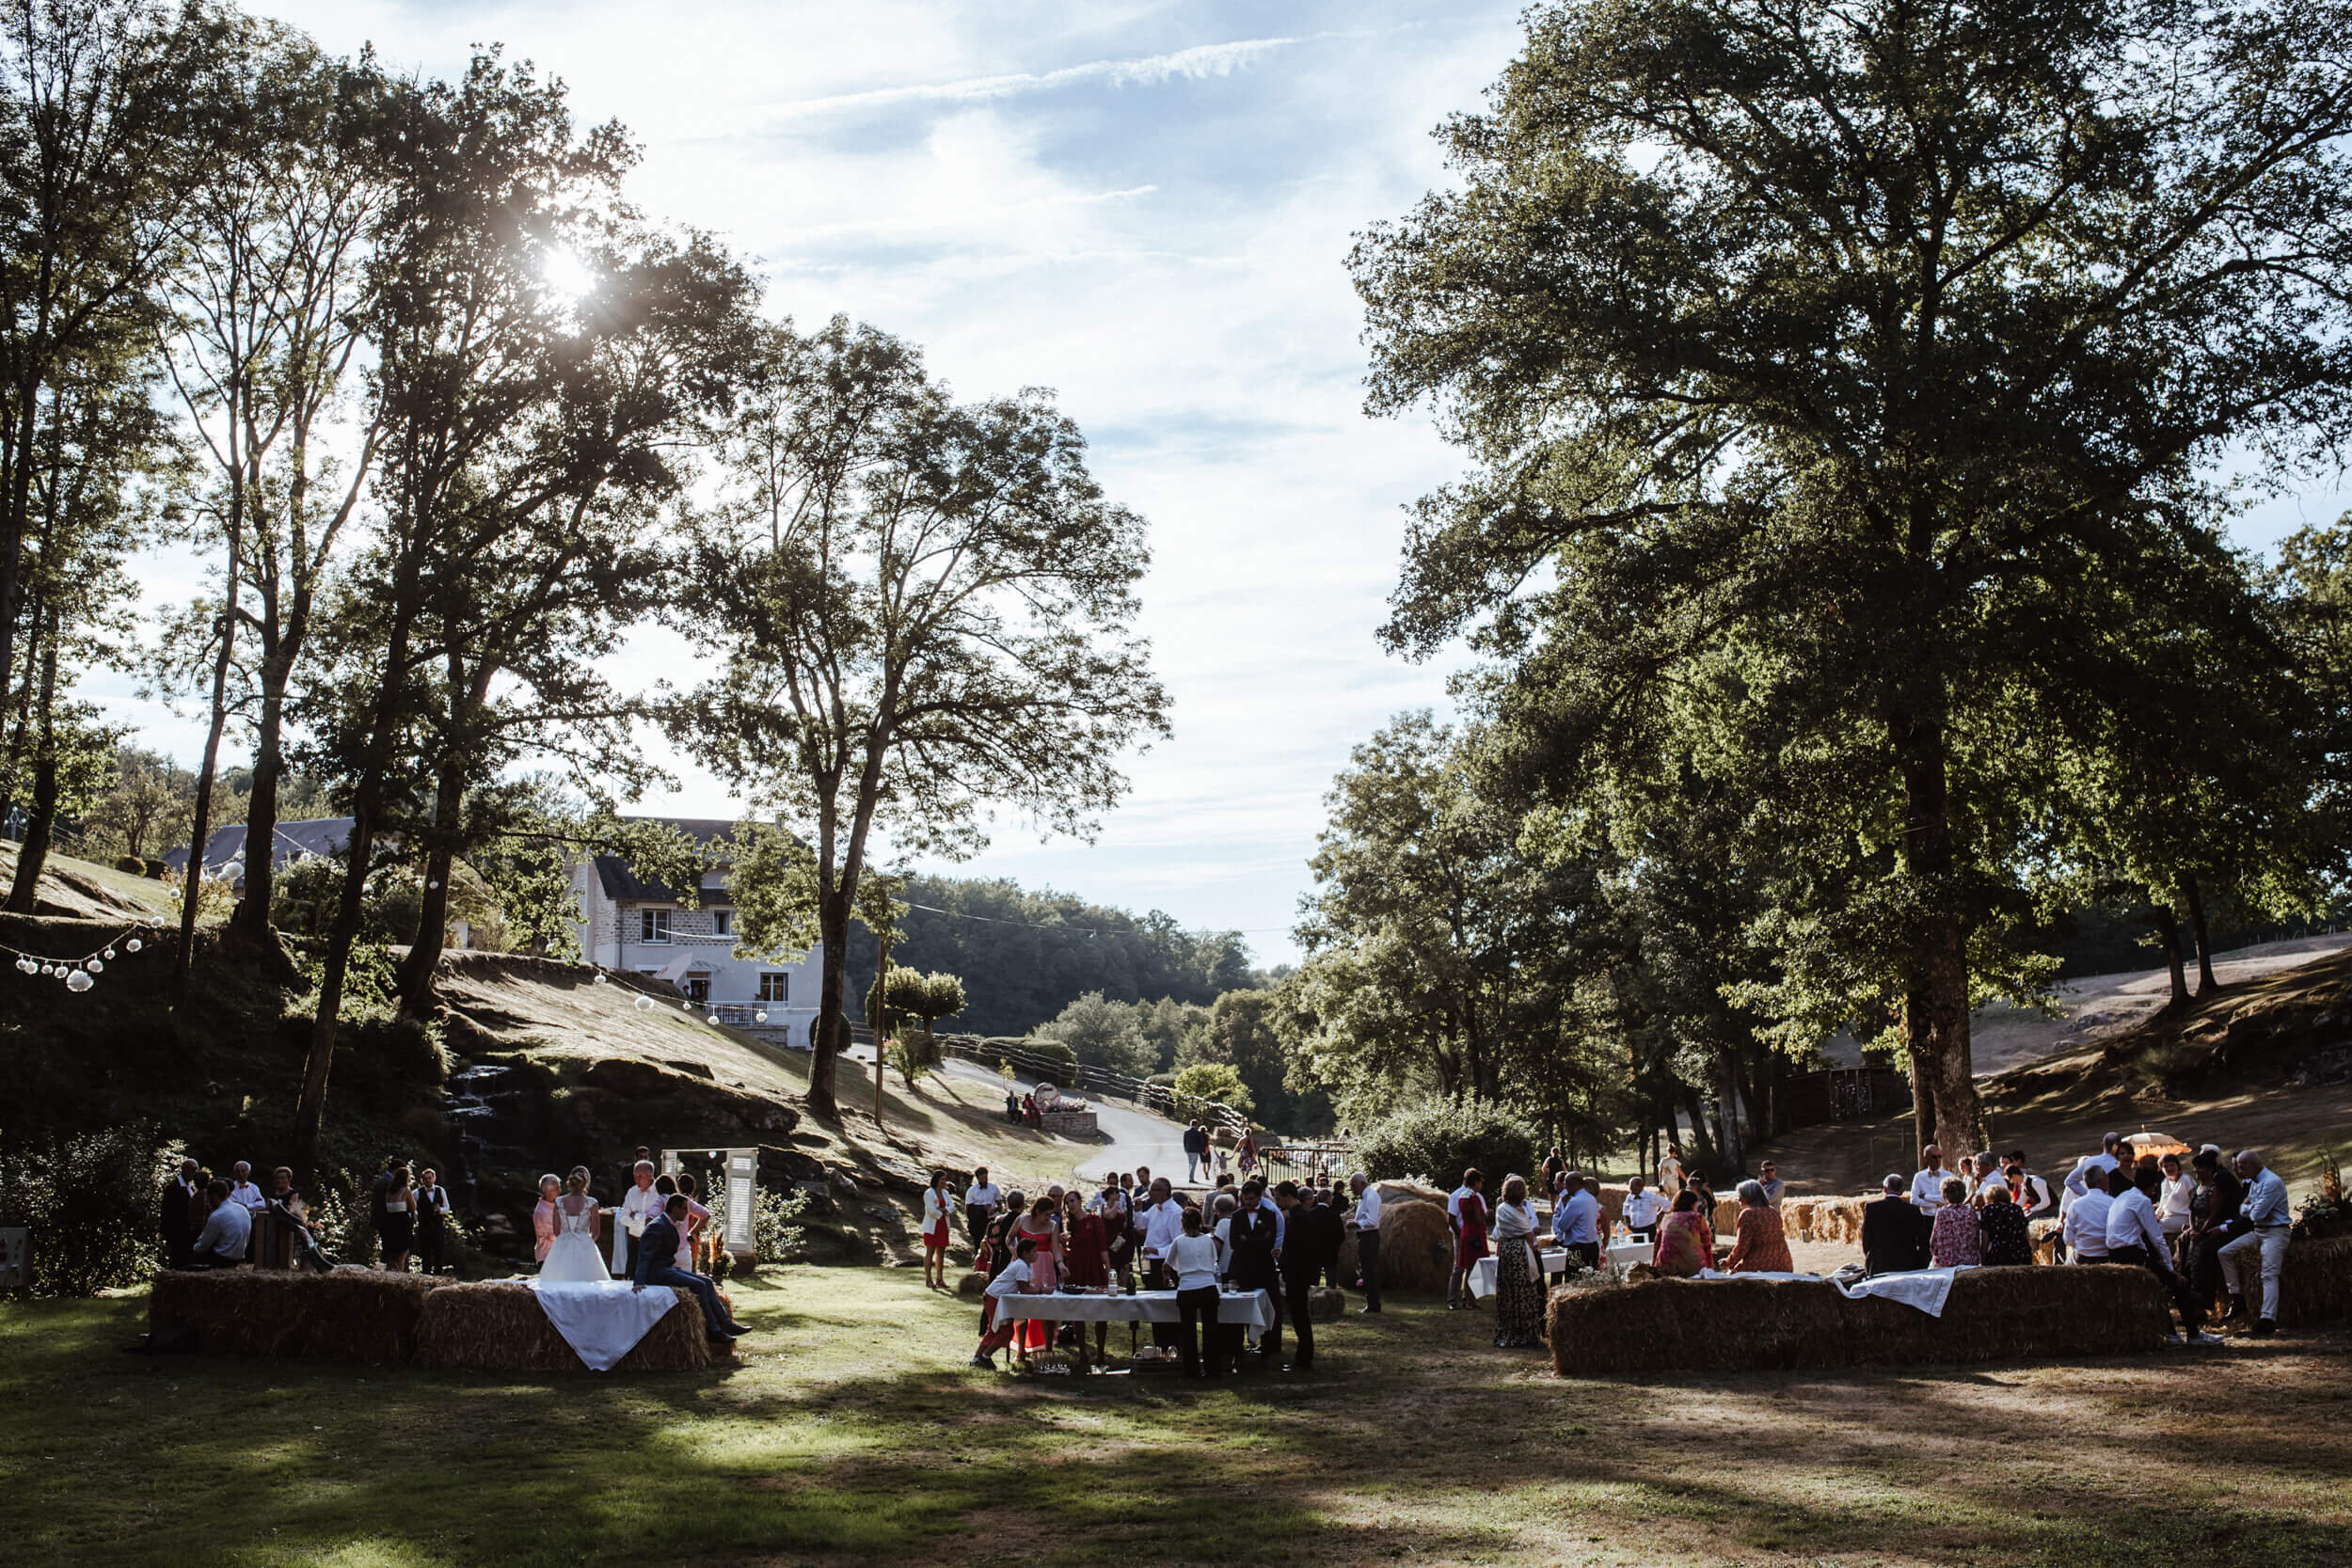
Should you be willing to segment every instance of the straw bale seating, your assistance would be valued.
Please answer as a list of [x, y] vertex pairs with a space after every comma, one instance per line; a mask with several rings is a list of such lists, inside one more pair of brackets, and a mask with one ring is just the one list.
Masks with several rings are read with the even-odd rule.
[[441, 1281], [344, 1265], [324, 1275], [259, 1269], [158, 1273], [150, 1291], [150, 1334], [160, 1342], [191, 1333], [201, 1354], [357, 1363], [402, 1363], [416, 1358], [424, 1299]]
[[2297, 1240], [2291, 1243], [2280, 1276], [2280, 1323], [2285, 1328], [2334, 1322], [2352, 1315], [2352, 1236], [2320, 1240]]
[[[191, 1335], [199, 1354], [374, 1364], [402, 1363], [510, 1370], [586, 1371], [585, 1367], [547, 1319], [528, 1285], [511, 1281], [472, 1284], [345, 1266], [325, 1275], [262, 1270], [158, 1274], [150, 1294], [150, 1333], [158, 1343]], [[699, 1306], [688, 1292], [677, 1291], [677, 1304], [614, 1370], [688, 1370], [708, 1366], [717, 1354], [708, 1344]]]
[[1826, 1281], [1750, 1279], [1697, 1280], [1655, 1278], [1615, 1287], [1554, 1290], [1549, 1301], [1548, 1323], [1554, 1370], [1561, 1375], [1613, 1375], [1663, 1371], [1832, 1370], [1858, 1366], [1972, 1362], [2106, 1354], [2160, 1348], [2171, 1324], [2167, 1295], [2152, 1275], [2138, 1269], [2017, 1267], [1964, 1270], [1955, 1279], [1943, 1315], [1936, 1319], [1901, 1303], [1877, 1299], [1850, 1300]]
[[[424, 1300], [418, 1360], [434, 1367], [536, 1371], [585, 1370], [578, 1355], [548, 1321], [529, 1286], [512, 1281], [444, 1285]], [[700, 1306], [690, 1292], [675, 1289], [676, 1303], [612, 1370], [619, 1371], [673, 1371], [700, 1370], [714, 1360]]]

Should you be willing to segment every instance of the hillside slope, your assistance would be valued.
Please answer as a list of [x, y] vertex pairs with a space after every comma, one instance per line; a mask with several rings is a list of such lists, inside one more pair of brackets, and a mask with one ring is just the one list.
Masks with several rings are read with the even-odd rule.
[[[2299, 1196], [2328, 1159], [2352, 1151], [2352, 953], [2340, 952], [2244, 981], [2180, 1012], [2165, 1012], [2041, 1059], [1980, 1079], [1992, 1137], [2001, 1150], [2022, 1147], [2043, 1174], [2061, 1172], [2093, 1150], [2103, 1131], [2161, 1131], [2193, 1143], [2261, 1148]], [[1915, 1169], [1912, 1121], [1908, 1112], [1897, 1117], [1796, 1130], [1767, 1147], [1796, 1192], [1812, 1194], [1863, 1192], [1887, 1172]]]

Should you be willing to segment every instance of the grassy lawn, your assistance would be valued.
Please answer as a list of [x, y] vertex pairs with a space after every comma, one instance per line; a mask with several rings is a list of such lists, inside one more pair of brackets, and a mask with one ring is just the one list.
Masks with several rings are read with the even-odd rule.
[[1400, 1301], [1382, 1318], [1327, 1325], [1318, 1379], [1253, 1378], [1212, 1391], [1125, 1378], [1024, 1381], [968, 1370], [975, 1309], [923, 1291], [916, 1271], [795, 1269], [736, 1294], [756, 1335], [738, 1366], [670, 1378], [501, 1376], [122, 1355], [144, 1321], [141, 1299], [9, 1305], [0, 1318], [0, 1534], [9, 1563], [545, 1564], [589, 1562], [932, 1563], [1768, 1562], [2058, 1564], [2161, 1560], [2339, 1564], [2352, 1552], [2352, 1337], [2341, 1330], [2204, 1354], [1911, 1373], [1695, 1379], [1661, 1385], [1553, 1380], [1537, 1353], [1493, 1351], [1489, 1316]]

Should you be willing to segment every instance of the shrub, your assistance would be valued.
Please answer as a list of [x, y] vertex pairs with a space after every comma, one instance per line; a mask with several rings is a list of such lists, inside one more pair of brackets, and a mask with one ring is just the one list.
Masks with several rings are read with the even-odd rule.
[[146, 863], [138, 856], [125, 855], [117, 858], [113, 863], [113, 869], [133, 875], [143, 875]]
[[14, 1144], [0, 1151], [0, 1222], [32, 1227], [32, 1291], [40, 1295], [84, 1296], [145, 1278], [156, 1262], [159, 1194], [174, 1164], [162, 1148], [159, 1130], [151, 1124], [132, 1124], [76, 1136]]
[[160, 880], [166, 877], [169, 869], [166, 862], [159, 859], [147, 859], [141, 862], [142, 874], [147, 878]]
[[1540, 1162], [1538, 1131], [1515, 1112], [1498, 1106], [1439, 1101], [1392, 1112], [1357, 1136], [1355, 1147], [1358, 1164], [1376, 1180], [1423, 1176], [1441, 1187], [1451, 1188], [1464, 1169], [1474, 1166], [1486, 1174], [1490, 1196], [1507, 1174], [1532, 1175]]
[[[756, 1261], [763, 1263], [798, 1261], [806, 1256], [806, 1239], [800, 1223], [808, 1209], [808, 1195], [798, 1188], [781, 1191], [761, 1187], [755, 1192], [754, 1240]], [[726, 1227], [727, 1187], [725, 1182], [714, 1182], [707, 1204], [711, 1209], [710, 1233], [723, 1234]]]
[[1034, 1056], [1045, 1058], [1056, 1064], [1056, 1082], [1067, 1085], [1074, 1080], [1079, 1059], [1075, 1051], [1062, 1040], [1041, 1036], [1030, 1037], [1020, 1041], [1020, 1048]]
[[1226, 1063], [1208, 1063], [1184, 1068], [1176, 1073], [1171, 1086], [1181, 1105], [1195, 1101], [1213, 1101], [1223, 1104], [1248, 1117], [1254, 1109], [1253, 1098], [1235, 1069]]

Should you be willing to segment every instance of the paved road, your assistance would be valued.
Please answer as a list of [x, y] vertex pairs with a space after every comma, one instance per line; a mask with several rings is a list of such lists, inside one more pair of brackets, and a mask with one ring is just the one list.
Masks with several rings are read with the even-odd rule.
[[[1096, 1111], [1099, 1128], [1110, 1141], [1086, 1150], [1073, 1167], [1078, 1177], [1096, 1181], [1112, 1172], [1148, 1166], [1154, 1175], [1168, 1175], [1181, 1185], [1185, 1164], [1181, 1140], [1183, 1129], [1171, 1121], [1117, 1101], [1094, 1099], [1089, 1101]], [[961, 1059], [948, 1058], [943, 1070], [959, 1078], [1002, 1084], [997, 1072]], [[1035, 1081], [1024, 1078], [1014, 1080], [1025, 1092], [1034, 1087]]]

